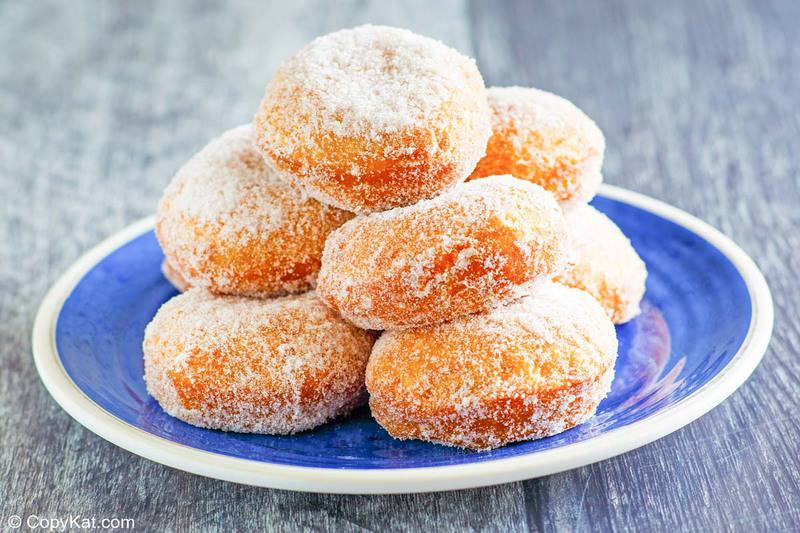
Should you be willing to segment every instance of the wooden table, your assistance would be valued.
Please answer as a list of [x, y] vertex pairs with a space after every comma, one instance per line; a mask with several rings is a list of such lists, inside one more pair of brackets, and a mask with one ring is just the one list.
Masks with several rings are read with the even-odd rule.
[[[413, 2], [402, 6], [379, 1], [295, 2], [7, 2], [0, 5], [0, 521], [11, 515], [131, 517], [139, 530], [277, 529], [282, 530], [602, 530], [797, 530], [800, 522], [800, 353], [800, 164], [800, 1], [619, 2]], [[183, 473], [134, 456], [96, 437], [65, 414], [46, 393], [33, 367], [29, 338], [35, 309], [50, 283], [77, 257], [102, 238], [153, 211], [163, 187], [180, 164], [216, 133], [250, 119], [269, 77], [281, 60], [316, 35], [369, 21], [407, 27], [442, 40], [475, 57], [489, 85], [526, 84], [554, 91], [572, 100], [595, 118], [607, 136], [606, 181], [658, 197], [706, 220], [736, 240], [761, 266], [772, 288], [776, 306], [775, 333], [767, 356], [749, 381], [724, 404], [686, 428], [641, 449], [604, 462], [546, 478], [482, 489], [438, 494], [371, 497], [302, 494], [240, 486]]]

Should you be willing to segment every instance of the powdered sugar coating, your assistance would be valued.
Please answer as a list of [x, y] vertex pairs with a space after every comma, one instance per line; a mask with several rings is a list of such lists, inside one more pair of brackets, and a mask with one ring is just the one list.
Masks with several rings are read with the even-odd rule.
[[288, 434], [312, 428], [349, 411], [364, 400], [364, 371], [375, 336], [346, 323], [319, 301], [313, 292], [298, 296], [264, 300], [215, 295], [203, 289], [194, 288], [178, 296], [163, 305], [146, 329], [143, 347], [145, 359], [145, 375], [148, 391], [170, 415], [197, 426], [232, 431], [277, 434]]
[[623, 324], [641, 313], [639, 305], [644, 294], [647, 274], [646, 266], [622, 231], [607, 216], [588, 205], [581, 205], [568, 212], [566, 216], [574, 249], [574, 265], [554, 278], [563, 284], [584, 290], [596, 298], [605, 309], [615, 324]]
[[165, 278], [180, 292], [186, 292], [191, 286], [171, 264], [166, 258], [162, 263], [161, 267], [161, 271]]
[[325, 203], [358, 213], [366, 213], [414, 203], [421, 199], [430, 198], [466, 178], [483, 155], [490, 132], [490, 115], [484, 83], [474, 61], [437, 41], [397, 28], [366, 25], [329, 34], [316, 39], [285, 62], [267, 87], [263, 101], [254, 119], [258, 145], [266, 158], [284, 180], [305, 189], [309, 195]]
[[602, 180], [601, 170], [605, 147], [604, 136], [593, 120], [568, 100], [548, 92], [526, 87], [493, 87], [488, 90], [489, 102], [492, 109], [492, 134], [484, 156], [471, 174], [470, 179], [507, 173], [540, 185], [554, 194], [563, 206], [569, 208], [589, 201], [596, 193]]
[[181, 168], [166, 189], [158, 209], [156, 231], [159, 241], [175, 272], [189, 284], [224, 294], [271, 296], [306, 291], [314, 286], [327, 234], [353, 216], [348, 213], [305, 197], [277, 178], [266, 166], [259, 152], [254, 146], [251, 125], [244, 125], [228, 131], [212, 141]]
[[614, 327], [599, 304], [585, 292], [549, 282], [537, 285], [530, 296], [483, 314], [469, 316], [436, 326], [383, 333], [373, 348], [366, 374], [372, 415], [393, 436], [401, 439], [412, 438], [475, 449], [490, 449], [512, 442], [553, 435], [581, 423], [590, 417], [610, 389], [618, 347]]
[[355, 218], [331, 234], [325, 246], [318, 284], [319, 296], [349, 321], [366, 329], [395, 329], [431, 324], [482, 311], [525, 295], [536, 281], [551, 277], [566, 266], [569, 256], [566, 222], [559, 207], [550, 194], [538, 186], [507, 176], [498, 176], [460, 185], [436, 198], [405, 207]]

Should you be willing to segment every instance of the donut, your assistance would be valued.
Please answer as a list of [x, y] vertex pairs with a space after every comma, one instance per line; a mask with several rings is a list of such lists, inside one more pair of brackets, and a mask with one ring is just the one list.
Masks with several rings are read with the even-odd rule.
[[279, 179], [267, 167], [254, 145], [251, 125], [245, 125], [230, 130], [213, 140], [182, 167], [165, 190], [156, 215], [156, 234], [171, 267], [188, 285], [202, 287], [219, 294], [262, 296], [267, 297], [306, 291], [314, 287], [326, 235], [354, 215], [306, 197]]
[[593, 415], [599, 403], [609, 393], [618, 346], [614, 327], [598, 303], [585, 292], [548, 281], [537, 285], [530, 296], [483, 314], [472, 315], [435, 326], [383, 333], [373, 348], [366, 372], [366, 381], [372, 415], [394, 438], [415, 439], [477, 450], [488, 450], [513, 442], [551, 436], [582, 423]]
[[538, 280], [550, 278], [567, 266], [570, 254], [567, 227], [562, 211], [551, 195], [538, 186], [509, 176], [497, 176], [459, 185], [438, 197], [406, 207], [356, 217], [330, 234], [325, 246], [318, 283], [318, 296], [346, 319], [362, 328], [378, 330], [422, 326], [449, 320], [465, 314], [480, 312], [525, 295]]
[[596, 298], [615, 324], [623, 324], [641, 313], [639, 305], [644, 295], [647, 272], [646, 266], [622, 231], [606, 216], [589, 205], [580, 205], [567, 213], [566, 217], [572, 240], [574, 253], [572, 266], [554, 278], [558, 281], [569, 286], [584, 290]]
[[313, 292], [273, 299], [261, 299], [216, 295], [202, 288], [193, 288], [163, 304], [146, 329], [143, 345], [147, 390], [168, 414], [195, 426], [248, 433], [288, 434], [310, 429], [346, 413], [365, 400], [364, 374], [374, 336], [345, 322], [320, 302]]
[[265, 95], [253, 121], [260, 150], [282, 178], [324, 203], [361, 214], [408, 205], [433, 196], [465, 180], [483, 155], [490, 132], [490, 115], [484, 83], [474, 61], [437, 41], [397, 28], [366, 25], [325, 35], [313, 41], [285, 62], [265, 89]]
[[176, 269], [171, 265], [169, 261], [165, 259], [162, 263], [161, 267], [161, 271], [163, 275], [173, 286], [176, 289], [180, 292], [184, 292], [191, 288], [190, 284], [186, 281]]
[[493, 87], [488, 90], [490, 106], [492, 110], [492, 135], [488, 143], [485, 156], [478, 162], [469, 179], [475, 179], [498, 174], [510, 174], [541, 186], [555, 195], [557, 200], [566, 208], [589, 201], [596, 193], [602, 179], [601, 169], [605, 150], [605, 140], [601, 131], [594, 122], [571, 102], [554, 94], [532, 88], [516, 87]]

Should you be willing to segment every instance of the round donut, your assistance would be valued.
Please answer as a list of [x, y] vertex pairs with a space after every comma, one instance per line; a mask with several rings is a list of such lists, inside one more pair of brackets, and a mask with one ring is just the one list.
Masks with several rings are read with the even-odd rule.
[[490, 106], [492, 110], [492, 135], [487, 145], [486, 154], [479, 162], [469, 178], [474, 179], [497, 174], [510, 174], [541, 186], [555, 195], [560, 204], [568, 208], [588, 201], [595, 195], [602, 180], [601, 170], [606, 142], [601, 131], [593, 121], [571, 102], [554, 94], [532, 88], [516, 87], [493, 87], [488, 90]]
[[269, 170], [254, 145], [251, 125], [244, 125], [228, 131], [211, 142], [183, 166], [165, 190], [157, 212], [156, 234], [171, 267], [188, 285], [206, 288], [219, 294], [273, 296], [306, 291], [314, 287], [326, 236], [354, 215], [306, 197], [279, 179]]
[[251, 433], [288, 434], [310, 429], [349, 411], [364, 400], [364, 372], [375, 336], [344, 322], [312, 293], [273, 299], [257, 299], [216, 295], [200, 288], [193, 288], [164, 304], [146, 329], [143, 346], [147, 389], [167, 413], [193, 425], [208, 428]]
[[581, 205], [568, 212], [566, 216], [573, 244], [573, 265], [554, 279], [566, 285], [584, 290], [596, 298], [615, 324], [623, 324], [641, 313], [639, 305], [644, 295], [647, 272], [646, 267], [626, 236], [622, 232], [609, 218], [589, 205]]
[[266, 158], [285, 180], [306, 190], [309, 195], [325, 203], [362, 214], [411, 204], [433, 196], [466, 179], [484, 152], [490, 133], [490, 115], [484, 83], [474, 61], [439, 42], [402, 29], [366, 25], [325, 35], [311, 42], [283, 64], [267, 87], [262, 103], [254, 119], [258, 145]]
[[538, 186], [509, 176], [497, 176], [460, 185], [436, 198], [407, 207], [356, 217], [331, 234], [325, 246], [318, 284], [319, 296], [346, 319], [365, 329], [383, 330], [427, 325], [482, 311], [525, 295], [536, 281], [551, 277], [566, 267], [570, 254], [567, 227], [562, 211], [551, 195]]
[[393, 436], [400, 439], [416, 439], [479, 450], [491, 449], [513, 442], [554, 435], [586, 421], [610, 389], [617, 352], [617, 342], [614, 327], [599, 304], [585, 292], [549, 282], [538, 285], [530, 296], [483, 314], [473, 315], [436, 326], [383, 333], [373, 348], [366, 374], [370, 408], [375, 419]]
[[190, 289], [192, 287], [171, 264], [166, 258], [162, 263], [161, 267], [161, 271], [164, 276], [173, 286], [176, 289], [180, 292], [184, 292]]

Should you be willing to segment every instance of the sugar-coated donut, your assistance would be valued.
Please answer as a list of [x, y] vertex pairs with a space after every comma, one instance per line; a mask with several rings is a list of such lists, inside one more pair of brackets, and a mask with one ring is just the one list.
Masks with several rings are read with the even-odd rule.
[[367, 213], [410, 204], [433, 196], [466, 178], [483, 155], [490, 132], [490, 114], [483, 80], [473, 60], [437, 41], [397, 28], [366, 25], [325, 35], [311, 42], [283, 64], [267, 87], [263, 100], [254, 120], [258, 144], [265, 157], [288, 182], [301, 187], [319, 201], [358, 213]]
[[182, 167], [164, 192], [157, 214], [156, 233], [170, 265], [187, 284], [222, 294], [272, 296], [306, 291], [314, 286], [326, 237], [334, 229], [353, 216], [349, 213], [320, 203], [303, 195], [279, 179], [268, 169], [254, 144], [251, 126], [247, 125], [230, 130], [211, 142]]
[[571, 102], [554, 94], [532, 88], [516, 87], [493, 87], [488, 90], [490, 106], [493, 112], [492, 125], [493, 132], [487, 146], [486, 153], [469, 178], [474, 179], [497, 174], [510, 174], [537, 184], [554, 194], [562, 206], [569, 207], [591, 200], [602, 181], [601, 170], [605, 147], [604, 136], [595, 123]]
[[193, 288], [163, 305], [146, 329], [143, 346], [147, 389], [167, 413], [195, 426], [233, 431], [275, 434], [288, 434], [312, 428], [349, 411], [364, 400], [364, 373], [374, 336], [345, 322], [323, 304], [313, 293], [274, 299], [257, 299], [215, 295], [203, 289]]
[[168, 259], [164, 259], [161, 266], [161, 271], [165, 278], [180, 292], [184, 292], [191, 288], [191, 286], [171, 264]]
[[639, 305], [644, 294], [647, 272], [646, 267], [626, 236], [622, 232], [609, 218], [589, 205], [580, 205], [569, 211], [566, 216], [574, 248], [573, 265], [554, 279], [566, 285], [584, 290], [596, 298], [615, 324], [621, 324], [630, 320], [640, 313]]
[[554, 276], [567, 265], [570, 255], [567, 227], [562, 211], [551, 195], [538, 186], [509, 176], [497, 176], [459, 185], [438, 197], [410, 206], [357, 217], [330, 234], [325, 246], [318, 284], [319, 296], [346, 319], [363, 328], [379, 330], [427, 325], [482, 311], [525, 295], [536, 281]]
[[617, 352], [617, 342], [614, 327], [599, 304], [585, 292], [549, 282], [537, 285], [530, 296], [483, 314], [472, 315], [436, 326], [383, 333], [373, 348], [365, 376], [374, 418], [393, 436], [402, 439], [420, 439], [447, 445], [483, 450], [522, 440], [541, 438], [561, 432], [587, 420], [610, 389]]

